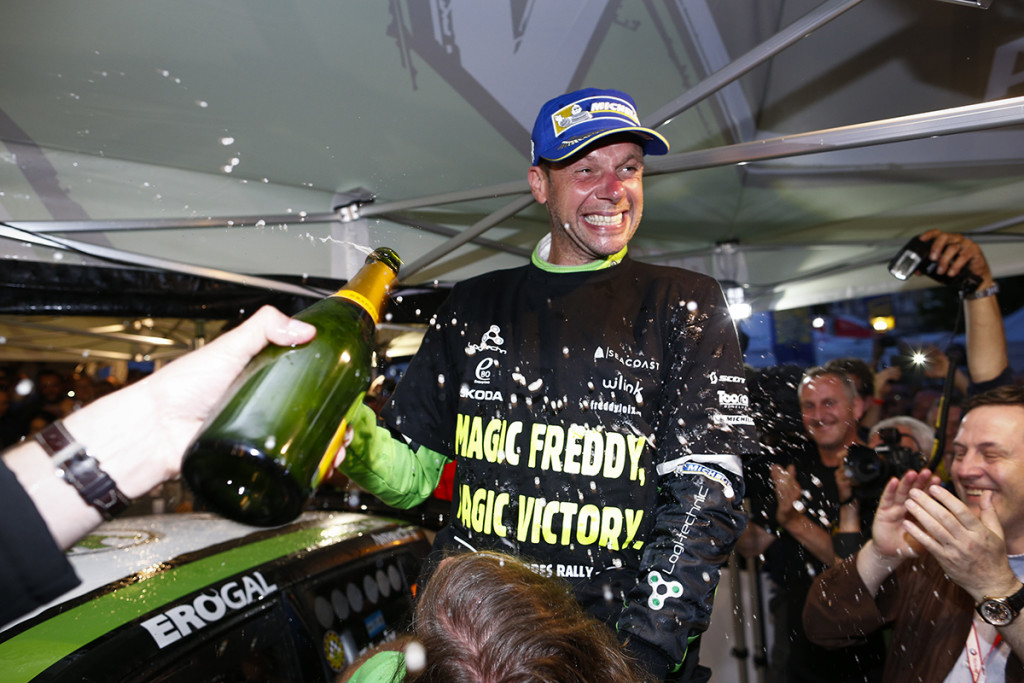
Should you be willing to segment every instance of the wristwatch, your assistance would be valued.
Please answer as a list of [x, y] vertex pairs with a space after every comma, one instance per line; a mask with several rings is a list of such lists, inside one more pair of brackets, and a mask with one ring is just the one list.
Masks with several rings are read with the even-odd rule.
[[1024, 606], [1024, 584], [1015, 593], [1007, 597], [985, 597], [977, 606], [977, 611], [984, 621], [995, 626], [1005, 626], [1013, 622]]
[[964, 296], [965, 299], [974, 300], [986, 298], [998, 294], [1000, 290], [998, 283], [995, 283], [987, 288], [973, 292]]
[[36, 440], [51, 457], [55, 467], [66, 482], [74, 488], [85, 502], [95, 508], [108, 521], [126, 509], [131, 501], [122, 492], [94, 458], [86, 452], [85, 447], [74, 439], [60, 420], [56, 420], [34, 435]]

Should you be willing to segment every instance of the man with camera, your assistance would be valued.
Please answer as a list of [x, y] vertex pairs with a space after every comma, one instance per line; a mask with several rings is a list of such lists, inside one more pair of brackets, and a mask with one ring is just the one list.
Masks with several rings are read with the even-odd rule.
[[[769, 473], [759, 481], [749, 482], [754, 502], [746, 540], [757, 543], [775, 588], [770, 604], [775, 634], [768, 680], [789, 681], [873, 681], [879, 679], [885, 649], [880, 637], [837, 653], [811, 643], [805, 635], [801, 617], [807, 593], [815, 576], [847, 554], [855, 552], [863, 540], [861, 529], [869, 529], [873, 503], [854, 495], [852, 483], [846, 476], [843, 465], [849, 446], [865, 446], [858, 434], [858, 425], [865, 407], [851, 377], [836, 367], [807, 369], [797, 389], [803, 425], [809, 441], [803, 449], [773, 455]], [[760, 501], [754, 492], [761, 488]]]
[[[866, 446], [852, 445], [848, 450], [844, 465], [844, 470], [852, 486], [849, 492], [861, 500], [869, 500], [872, 507], [876, 505], [889, 478], [902, 476], [908, 470], [922, 470], [927, 464], [927, 453], [931, 452], [935, 438], [932, 430], [926, 423], [910, 416], [895, 416], [881, 421], [872, 428]], [[847, 552], [838, 551], [843, 558], [860, 548], [859, 543]]]

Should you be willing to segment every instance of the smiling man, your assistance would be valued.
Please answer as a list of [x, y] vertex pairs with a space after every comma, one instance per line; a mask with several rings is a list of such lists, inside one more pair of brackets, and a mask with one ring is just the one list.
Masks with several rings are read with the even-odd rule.
[[433, 490], [444, 463], [456, 461], [451, 516], [434, 541], [437, 556], [489, 548], [526, 557], [537, 572], [569, 580], [581, 605], [616, 630], [623, 643], [657, 679], [702, 680], [707, 670], [697, 666], [697, 637], [707, 628], [721, 569], [744, 526], [741, 456], [757, 450], [737, 335], [719, 285], [709, 277], [689, 271], [633, 261], [627, 248], [642, 222], [644, 155], [668, 153], [666, 140], [641, 124], [632, 98], [616, 90], [585, 89], [557, 97], [543, 105], [534, 125], [528, 181], [534, 197], [548, 212], [551, 224], [528, 265], [472, 278], [455, 286], [381, 416], [392, 431], [377, 426], [371, 411], [361, 410], [353, 420], [354, 436], [340, 471], [386, 502], [399, 507], [414, 506]]
[[1024, 681], [1024, 618], [1018, 618], [1024, 603], [1024, 507], [1024, 388], [1008, 385], [979, 395], [970, 400], [954, 443], [952, 474], [956, 495], [943, 488], [927, 470], [890, 481], [882, 497], [868, 543], [856, 555], [820, 576], [811, 591], [804, 615], [807, 630], [815, 641], [830, 647], [849, 645], [890, 623], [894, 625], [884, 681]]
[[578, 266], [611, 256], [623, 250], [636, 232], [643, 208], [642, 180], [643, 162], [642, 147], [627, 135], [617, 135], [602, 145], [572, 161], [531, 166], [528, 177], [534, 197], [547, 207], [552, 224], [550, 261], [561, 265]]
[[863, 401], [856, 391], [852, 378], [842, 372], [821, 368], [813, 368], [805, 373], [798, 389], [798, 395], [804, 427], [817, 448], [820, 459], [827, 467], [834, 468], [841, 464], [849, 446], [855, 443], [861, 443], [857, 431], [858, 420], [864, 409]]
[[856, 497], [842, 465], [849, 446], [863, 443], [858, 436], [858, 425], [865, 408], [852, 378], [836, 367], [817, 367], [806, 370], [797, 389], [802, 422], [810, 443], [798, 452], [777, 454], [765, 479], [771, 479], [768, 500], [755, 498], [747, 538], [756, 537], [772, 582], [773, 594], [770, 604], [775, 635], [770, 661], [770, 679], [780, 681], [862, 682], [879, 680], [885, 647], [880, 636], [835, 653], [808, 640], [801, 618], [806, 597], [814, 577], [846, 555], [854, 553], [864, 540], [862, 530], [869, 528], [873, 502]]

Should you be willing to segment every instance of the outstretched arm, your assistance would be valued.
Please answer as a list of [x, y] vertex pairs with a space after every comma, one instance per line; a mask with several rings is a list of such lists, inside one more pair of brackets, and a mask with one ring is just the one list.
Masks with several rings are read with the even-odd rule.
[[[315, 334], [314, 326], [290, 318], [272, 307], [263, 307], [242, 324], [201, 348], [185, 355], [148, 377], [95, 401], [62, 419], [69, 433], [85, 447], [128, 498], [138, 497], [180, 471], [183, 453], [225, 391], [250, 359], [270, 342], [281, 346], [308, 342]], [[60, 547], [69, 547], [101, 521], [101, 515], [56, 474], [51, 459], [34, 439], [28, 439], [4, 453], [4, 460], [26, 490]]]
[[[992, 294], [978, 299], [966, 298], [964, 304], [966, 322], [967, 360], [971, 380], [976, 384], [997, 378], [1009, 365], [1003, 320], [996, 296]], [[935, 229], [921, 234], [921, 240], [932, 243], [930, 257], [938, 263], [937, 273], [953, 276], [965, 270], [974, 273], [982, 280], [977, 292], [983, 292], [995, 285], [994, 277], [979, 245], [964, 235], [945, 233]]]

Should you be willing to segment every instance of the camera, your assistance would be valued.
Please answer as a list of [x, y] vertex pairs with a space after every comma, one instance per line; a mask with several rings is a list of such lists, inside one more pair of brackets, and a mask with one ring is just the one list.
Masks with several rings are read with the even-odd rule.
[[845, 470], [853, 485], [853, 496], [862, 499], [878, 499], [890, 477], [901, 477], [910, 470], [918, 471], [926, 465], [925, 456], [918, 451], [901, 445], [902, 435], [897, 428], [884, 428], [878, 431], [883, 443], [874, 449], [866, 446], [855, 444], [848, 447], [845, 463]]
[[938, 264], [930, 258], [931, 245], [923, 241], [918, 236], [908, 242], [891, 260], [888, 267], [891, 274], [898, 279], [905, 280], [915, 273], [919, 272], [943, 284], [954, 287], [964, 295], [974, 293], [981, 284], [980, 277], [965, 269], [960, 271], [953, 277], [936, 272]]

